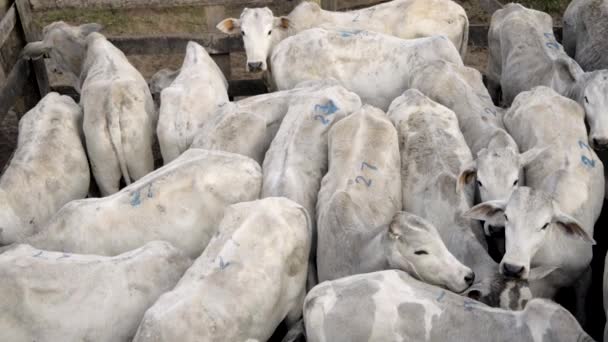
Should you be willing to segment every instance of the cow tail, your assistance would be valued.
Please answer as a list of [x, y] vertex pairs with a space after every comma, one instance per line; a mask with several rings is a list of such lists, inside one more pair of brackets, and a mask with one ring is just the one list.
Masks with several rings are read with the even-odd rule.
[[113, 87], [112, 91], [114, 96], [109, 97], [108, 101], [113, 101], [109, 105], [108, 129], [111, 143], [118, 161], [122, 175], [126, 185], [131, 185], [131, 178], [128, 170], [122, 138], [120, 119], [122, 113], [125, 94], [123, 87], [117, 86], [119, 87]]
[[463, 34], [461, 42], [460, 51], [459, 51], [461, 56], [463, 60], [464, 61], [467, 51], [468, 46], [469, 34], [469, 21], [467, 16], [466, 15], [462, 15], [464, 22]]

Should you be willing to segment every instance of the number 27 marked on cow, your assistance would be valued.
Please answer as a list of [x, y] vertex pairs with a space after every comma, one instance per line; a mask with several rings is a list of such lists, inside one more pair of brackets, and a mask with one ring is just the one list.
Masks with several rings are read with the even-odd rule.
[[[363, 183], [364, 184], [369, 188], [372, 184], [372, 179], [367, 179], [363, 176], [360, 175], [355, 178], [355, 182], [359, 184]], [[366, 162], [362, 162], [361, 167], [361, 171], [364, 171], [365, 168], [368, 168], [372, 170], [377, 171], [377, 167], [370, 164]]]
[[[595, 167], [595, 160], [592, 159], [584, 155], [582, 155], [581, 158], [582, 163], [587, 166], [593, 168]], [[579, 147], [582, 149], [587, 149], [588, 151], [592, 151], [592, 150], [587, 144], [580, 140], [579, 141]]]

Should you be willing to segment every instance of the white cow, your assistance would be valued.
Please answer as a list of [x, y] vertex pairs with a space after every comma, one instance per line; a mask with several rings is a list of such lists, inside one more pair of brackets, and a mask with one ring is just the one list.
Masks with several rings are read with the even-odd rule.
[[557, 43], [553, 34], [552, 18], [546, 13], [526, 8], [518, 4], [510, 4], [494, 13], [488, 35], [490, 55], [488, 67], [488, 80], [492, 89], [501, 86], [504, 101], [508, 106], [519, 93], [542, 85], [550, 87], [560, 94], [576, 101], [584, 108], [590, 129], [588, 142], [593, 148], [602, 149], [608, 148], [608, 83], [608, 70], [603, 70], [585, 73], [575, 61], [566, 54], [562, 46]]
[[123, 53], [112, 44], [102, 35], [96, 32], [102, 28], [96, 24], [87, 24], [76, 27], [71, 26], [63, 22], [54, 22], [44, 28], [44, 41], [27, 44], [22, 55], [37, 58], [48, 52], [61, 71], [80, 76], [80, 83], [74, 86], [81, 94], [81, 102], [84, 112], [84, 133], [92, 170], [102, 195], [106, 196], [118, 192], [121, 177], [127, 185], [154, 170], [152, 146], [154, 139], [154, 131], [158, 118], [148, 86], [141, 74], [131, 65]]
[[77, 253], [105, 255], [116, 255], [141, 246], [147, 242], [155, 240], [167, 240], [193, 258], [198, 257], [216, 231], [224, 210], [228, 205], [259, 198], [262, 180], [260, 166], [249, 158], [225, 152], [190, 149], [174, 161], [109, 197], [73, 201], [64, 206], [38, 234], [26, 240], [28, 244], [43, 249]]
[[297, 98], [307, 97], [310, 92], [332, 85], [329, 80], [308, 83], [291, 90], [275, 92], [246, 98], [237, 102], [233, 102], [221, 107], [211, 118], [196, 135], [191, 147], [213, 150], [220, 150], [245, 155], [255, 160], [262, 165], [264, 156], [276, 134], [289, 108], [291, 101]]
[[262, 200], [232, 205], [227, 209], [217, 234], [203, 253], [185, 274], [173, 290], [165, 294], [146, 312], [133, 342], [154, 341], [191, 341], [224, 342], [265, 341], [269, 339], [279, 324], [286, 318], [288, 325], [301, 318], [304, 297], [308, 261], [311, 244], [311, 222], [303, 207], [285, 198], [268, 198]]
[[401, 271], [391, 270], [352, 276], [321, 284], [308, 293], [304, 306], [304, 314], [307, 332], [307, 341], [312, 342], [347, 342], [398, 341], [508, 341], [535, 342], [546, 341], [565, 342], [590, 342], [594, 341], [581, 327], [573, 316], [564, 308], [548, 300], [534, 298], [523, 311], [508, 311], [489, 307], [475, 301], [418, 281]]
[[[316, 204], [322, 178], [328, 169], [328, 149], [327, 134], [332, 125], [361, 107], [361, 100], [357, 95], [339, 86], [331, 86], [309, 93], [301, 98], [295, 98], [290, 102], [288, 111], [265, 156], [263, 166], [263, 175], [262, 198], [269, 197], [286, 197], [303, 206], [307, 211], [311, 218], [316, 218]], [[314, 285], [317, 271], [314, 267], [314, 257], [316, 253], [316, 228], [313, 220], [313, 248], [311, 254], [310, 281], [309, 285]]]
[[373, 31], [405, 39], [409, 39], [439, 35], [445, 35], [460, 52], [463, 59], [467, 51], [469, 24], [465, 10], [456, 2], [449, 0], [396, 0], [363, 9], [345, 12], [334, 12], [321, 9], [319, 5], [313, 2], [303, 2], [296, 6], [287, 17], [275, 17], [269, 8], [245, 8], [241, 14], [240, 19], [228, 18], [218, 24], [217, 28], [224, 33], [242, 36], [247, 56], [246, 70], [254, 72], [267, 69], [267, 61], [277, 44], [288, 37], [307, 29], [328, 25], [337, 26], [348, 29]]
[[371, 272], [391, 268], [403, 269], [419, 279], [458, 292], [466, 290], [474, 280], [474, 273], [451, 255], [434, 227], [420, 217], [402, 212], [399, 147], [396, 130], [381, 110], [365, 105], [361, 109], [334, 125], [329, 133], [329, 170], [323, 179], [318, 201], [318, 236], [317, 267], [320, 281], [331, 280], [354, 274]]
[[594, 225], [601, 212], [604, 195], [603, 165], [594, 152], [587, 144], [583, 110], [576, 102], [561, 96], [548, 87], [538, 87], [517, 96], [512, 106], [505, 115], [504, 122], [509, 132], [524, 151], [540, 146], [550, 146], [543, 154], [526, 168], [527, 184], [532, 188], [522, 187], [515, 191], [508, 200], [492, 201], [475, 206], [467, 216], [482, 220], [490, 219], [501, 221], [505, 224], [506, 252], [500, 264], [500, 271], [505, 275], [518, 278], [528, 278], [531, 267], [542, 266], [555, 269], [544, 279], [529, 282], [534, 296], [553, 297], [558, 289], [580, 281], [575, 287], [579, 301], [579, 310], [583, 310], [584, 299], [590, 280], [589, 264], [591, 260]]
[[430, 99], [417, 90], [409, 90], [393, 101], [388, 114], [398, 131], [401, 151], [401, 168], [403, 203], [404, 210], [423, 217], [436, 227], [447, 248], [459, 261], [472, 268], [477, 280], [469, 296], [480, 299], [490, 305], [514, 309], [520, 309], [531, 296], [528, 288], [522, 282], [508, 281], [499, 274], [497, 266], [488, 253], [481, 228], [477, 222], [462, 218], [463, 214], [472, 207], [472, 190], [470, 186], [462, 187], [457, 186], [458, 170], [472, 161], [472, 155], [458, 126], [458, 121], [454, 112]]
[[[502, 121], [503, 110], [494, 105], [483, 82], [481, 74], [475, 69], [440, 60], [424, 63], [413, 72], [410, 84], [410, 88], [419, 90], [431, 99], [454, 111], [458, 119], [459, 126], [463, 136], [476, 160], [463, 166], [459, 178], [460, 187], [476, 178], [476, 184], [481, 202], [508, 198], [513, 190], [519, 185], [524, 185], [523, 179], [523, 168], [537, 157], [542, 149], [533, 149], [521, 155], [516, 143], [505, 130]], [[487, 234], [489, 226], [485, 226]]]
[[604, 69], [608, 69], [608, 56], [606, 52], [608, 49], [608, 44], [605, 38], [605, 33], [608, 28], [608, 1], [604, 0], [572, 0], [563, 15], [563, 43], [565, 51], [578, 62], [585, 71], [590, 71]]
[[191, 41], [187, 46], [185, 58], [179, 74], [169, 87], [162, 90], [157, 134], [164, 162], [166, 164], [178, 157], [184, 151], [189, 148], [197, 132], [212, 116], [219, 107], [225, 105], [229, 102], [227, 90], [228, 84], [222, 72], [203, 47], [196, 43]]
[[81, 138], [82, 110], [71, 98], [54, 93], [49, 93], [32, 109], [21, 118], [19, 125], [19, 134], [16, 150], [0, 179], [0, 205], [2, 209], [0, 216], [0, 246], [19, 241], [35, 233], [67, 202], [86, 197], [89, 188], [90, 178], [89, 166]]
[[113, 257], [59, 253], [39, 250], [27, 245], [15, 245], [0, 255], [0, 290], [3, 294], [0, 298], [0, 333], [3, 341], [20, 342], [38, 341], [43, 342], [63, 341], [68, 342], [95, 341], [104, 342], [124, 342], [131, 341], [146, 310], [165, 292], [174, 287], [184, 272], [191, 264], [191, 260], [167, 242], [155, 241], [135, 250]]
[[[603, 305], [604, 311], [607, 315], [608, 318], [608, 255], [607, 253], [605, 260], [603, 274]], [[608, 341], [608, 321], [605, 326], [604, 333], [604, 341]]]
[[406, 40], [369, 31], [340, 29], [324, 29], [318, 28], [304, 31], [284, 40], [275, 48], [271, 58], [272, 74], [278, 90], [290, 89], [302, 81], [321, 79], [330, 77], [335, 79], [346, 88], [358, 94], [364, 103], [370, 104], [386, 111], [392, 100], [408, 89], [410, 78], [414, 76], [413, 72], [418, 65], [428, 61], [442, 59], [463, 66], [461, 58], [453, 44], [443, 36]]

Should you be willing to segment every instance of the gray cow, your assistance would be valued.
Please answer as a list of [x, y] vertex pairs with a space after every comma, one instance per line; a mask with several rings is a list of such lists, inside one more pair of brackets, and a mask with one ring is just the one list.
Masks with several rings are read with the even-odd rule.
[[260, 166], [254, 161], [246, 157], [226, 152], [190, 149], [170, 163], [111, 196], [73, 201], [65, 205], [38, 234], [26, 239], [27, 243], [42, 249], [70, 252], [113, 256], [131, 250], [153, 240], [167, 240], [193, 258], [199, 256], [217, 229], [225, 208], [232, 204], [259, 198], [262, 181]]
[[91, 341], [108, 342], [124, 342], [131, 341], [145, 312], [162, 294], [174, 287], [184, 272], [191, 264], [191, 260], [169, 243], [157, 241], [146, 244], [142, 247], [114, 257], [60, 253], [39, 250], [27, 245], [15, 245], [0, 255], [0, 293], [0, 335], [3, 341], [20, 342], [52, 342], [56, 341], [73, 342]]
[[285, 198], [268, 198], [262, 200], [236, 204], [227, 208], [216, 235], [202, 254], [188, 270], [173, 290], [164, 294], [145, 314], [137, 333], [134, 342], [183, 341], [228, 342], [267, 341], [284, 318], [289, 326], [301, 317], [304, 297], [308, 261], [311, 244], [311, 222], [303, 207]]
[[563, 43], [565, 51], [578, 62], [581, 67], [586, 71], [590, 71], [604, 69], [608, 69], [608, 42], [605, 37], [608, 32], [608, 1], [604, 0], [573, 0], [570, 3], [563, 16]]
[[[502, 121], [503, 110], [494, 105], [486, 88], [483, 83], [481, 74], [476, 69], [440, 60], [423, 63], [415, 72], [410, 81], [410, 88], [417, 89], [434, 101], [454, 111], [458, 119], [458, 123], [466, 142], [476, 159], [464, 165], [459, 177], [459, 186], [463, 186], [476, 178], [476, 184], [481, 202], [508, 198], [513, 190], [519, 185], [524, 185], [523, 179], [523, 168], [537, 157], [539, 150], [534, 149], [521, 155], [516, 143], [505, 130]], [[490, 233], [486, 224], [486, 233]]]
[[546, 87], [537, 87], [518, 96], [504, 118], [505, 125], [522, 150], [548, 146], [541, 156], [526, 168], [526, 177], [529, 187], [518, 188], [508, 200], [486, 202], [471, 209], [468, 216], [477, 219], [499, 221], [505, 228], [506, 252], [500, 264], [500, 271], [507, 276], [528, 279], [532, 267], [543, 267], [551, 272], [544, 278], [530, 281], [530, 287], [534, 296], [552, 298], [559, 288], [574, 285], [577, 296], [577, 316], [583, 319], [585, 296], [591, 280], [589, 266], [592, 256], [592, 250], [594, 226], [601, 212], [604, 195], [603, 165], [594, 152], [587, 144], [583, 109], [575, 102]]
[[27, 57], [38, 58], [48, 52], [61, 71], [81, 78], [74, 86], [81, 94], [81, 102], [84, 112], [83, 126], [87, 149], [93, 174], [102, 194], [106, 196], [118, 192], [121, 178], [127, 185], [154, 170], [154, 161], [152, 147], [155, 136], [154, 132], [158, 118], [148, 86], [142, 75], [131, 65], [124, 54], [97, 31], [101, 30], [101, 26], [96, 24], [87, 24], [76, 27], [62, 22], [55, 22], [43, 28], [44, 41], [29, 43], [24, 49], [23, 55]]
[[592, 338], [586, 334], [573, 316], [564, 308], [548, 300], [536, 299], [529, 302], [523, 311], [508, 311], [489, 307], [478, 302], [418, 281], [400, 270], [385, 271], [352, 276], [320, 284], [307, 294], [304, 306], [304, 313], [308, 342], [369, 342], [400, 341], [428, 341], [441, 342], [445, 341], [526, 342], [552, 341], [557, 342], [593, 342]]
[[329, 133], [329, 171], [323, 179], [317, 204], [318, 210], [318, 241], [317, 262], [319, 281], [331, 280], [350, 275], [392, 268], [403, 269], [423, 281], [446, 287], [455, 292], [462, 292], [474, 281], [474, 275], [470, 269], [463, 265], [450, 254], [433, 226], [421, 218], [402, 211], [399, 146], [395, 129], [382, 110], [366, 105], [361, 109], [334, 125]]
[[588, 141], [591, 147], [598, 149], [608, 148], [608, 71], [602, 70], [585, 73], [575, 61], [566, 54], [562, 46], [555, 41], [551, 17], [546, 13], [526, 8], [518, 4], [510, 4], [494, 13], [488, 35], [490, 55], [488, 67], [488, 79], [491, 90], [495, 90], [500, 84], [505, 104], [509, 105], [518, 94], [534, 87], [544, 85], [552, 88], [560, 94], [576, 101], [584, 108], [590, 129]]
[[2, 209], [0, 215], [0, 246], [19, 241], [37, 232], [63, 205], [72, 200], [85, 198], [89, 189], [90, 177], [89, 166], [81, 138], [82, 130], [82, 110], [71, 98], [54, 93], [49, 93], [31, 110], [22, 117], [19, 124], [19, 135], [16, 150], [0, 179], [0, 203]]
[[470, 185], [463, 187], [457, 186], [458, 171], [472, 161], [471, 153], [459, 128], [456, 115], [449, 109], [429, 99], [417, 90], [409, 90], [393, 101], [388, 114], [396, 127], [399, 134], [401, 157], [403, 205], [404, 210], [425, 218], [435, 226], [450, 252], [462, 263], [472, 268], [475, 273], [477, 281], [472, 287], [469, 296], [480, 299], [490, 305], [519, 310], [531, 296], [530, 292], [523, 282], [509, 281], [499, 274], [497, 265], [488, 254], [481, 228], [477, 222], [462, 218], [463, 214], [472, 207], [472, 195]]

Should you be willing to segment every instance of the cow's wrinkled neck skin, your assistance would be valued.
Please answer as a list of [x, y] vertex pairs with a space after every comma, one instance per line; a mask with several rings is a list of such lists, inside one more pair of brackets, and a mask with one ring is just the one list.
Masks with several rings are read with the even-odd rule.
[[388, 269], [389, 267], [389, 262], [390, 248], [387, 233], [388, 226], [384, 225], [375, 229], [375, 230], [371, 232], [367, 238], [367, 244], [361, 249], [360, 258], [361, 262], [360, 267], [361, 273], [370, 272]]

